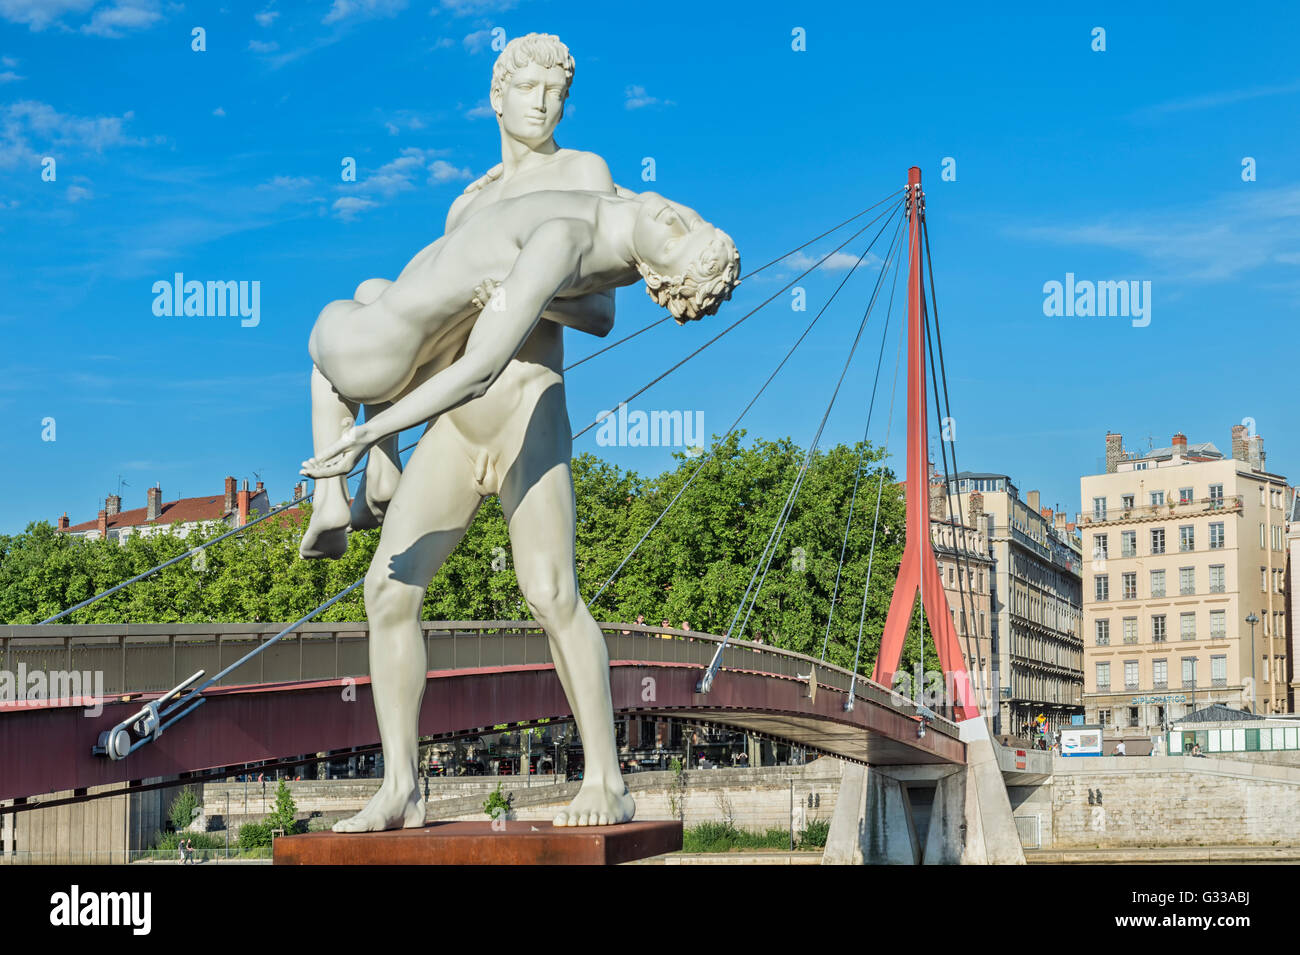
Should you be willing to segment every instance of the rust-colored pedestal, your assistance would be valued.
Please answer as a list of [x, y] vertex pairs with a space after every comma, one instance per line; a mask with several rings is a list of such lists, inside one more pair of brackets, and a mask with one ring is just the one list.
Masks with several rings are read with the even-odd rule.
[[525, 820], [494, 824], [488, 821], [431, 823], [422, 828], [353, 834], [318, 832], [276, 838], [272, 862], [277, 865], [604, 865], [617, 864], [682, 850], [682, 824], [676, 821], [642, 821], [602, 827], [555, 827], [549, 822]]

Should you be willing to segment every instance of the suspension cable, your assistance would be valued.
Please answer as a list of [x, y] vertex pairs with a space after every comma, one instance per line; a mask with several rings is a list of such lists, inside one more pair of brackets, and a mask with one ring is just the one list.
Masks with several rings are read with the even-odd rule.
[[[590, 608], [596, 602], [661, 522], [704, 468], [735, 430], [805, 339], [848, 281], [847, 275], [823, 305], [724, 434], [719, 438], [662, 511], [587, 604]], [[878, 232], [873, 244], [881, 233]]]
[[802, 468], [797, 475], [784, 512], [779, 519], [771, 549], [766, 556], [766, 564], [738, 634], [744, 634], [757, 602], [767, 575], [803, 484], [809, 471], [830, 414], [860, 341], [869, 316], [876, 302], [886, 274], [894, 259], [902, 224], [900, 218], [868, 304], [838, 381], [807, 454]]
[[[883, 329], [867, 416], [855, 471], [855, 477], [842, 545], [837, 568], [837, 572], [829, 607], [826, 632], [820, 657], [821, 661], [825, 662], [829, 638], [847, 547], [865, 455], [879, 382], [885, 348], [892, 316], [892, 311], [896, 290], [898, 271], [898, 259], [894, 265], [894, 272], [886, 314], [886, 321]], [[874, 552], [875, 541], [873, 535], [871, 547]]]

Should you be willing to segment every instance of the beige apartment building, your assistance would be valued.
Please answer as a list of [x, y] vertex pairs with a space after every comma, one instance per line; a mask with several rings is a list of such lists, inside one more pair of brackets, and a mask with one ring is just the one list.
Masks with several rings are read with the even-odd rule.
[[1287, 712], [1296, 712], [1298, 677], [1295, 664], [1300, 648], [1297, 644], [1300, 639], [1300, 600], [1296, 592], [1300, 570], [1300, 489], [1293, 488], [1288, 491], [1286, 546], [1285, 605], [1289, 650], [1287, 657], [1288, 683], [1289, 694]]
[[1081, 544], [1073, 524], [1066, 524], [1065, 515], [1040, 506], [1038, 491], [1030, 491], [1023, 500], [1008, 475], [962, 471], [949, 479], [949, 492], [967, 513], [966, 525], [981, 531], [990, 557], [988, 588], [990, 623], [991, 680], [999, 698], [993, 710], [995, 734], [1036, 737], [1037, 718], [1043, 715], [1049, 736], [1082, 713], [1083, 678]]
[[990, 587], [994, 562], [991, 556], [986, 535], [981, 527], [974, 526], [980, 512], [970, 511], [972, 524], [946, 518], [947, 507], [943, 499], [944, 485], [941, 479], [937, 484], [931, 482], [931, 535], [940, 574], [967, 670], [980, 693], [981, 710], [985, 707], [985, 694], [990, 692], [993, 664]]
[[1226, 457], [1211, 443], [1189, 445], [1185, 434], [1175, 434], [1171, 446], [1142, 452], [1125, 452], [1120, 434], [1106, 435], [1106, 472], [1081, 477], [1081, 529], [1089, 562], [1084, 575], [1085, 697], [1086, 720], [1112, 726], [1120, 735], [1151, 736], [1182, 715], [1217, 702], [1263, 714], [1288, 712], [1288, 659], [1285, 596], [1287, 483], [1282, 476], [1266, 472], [1262, 438], [1237, 425], [1232, 430], [1232, 457]]

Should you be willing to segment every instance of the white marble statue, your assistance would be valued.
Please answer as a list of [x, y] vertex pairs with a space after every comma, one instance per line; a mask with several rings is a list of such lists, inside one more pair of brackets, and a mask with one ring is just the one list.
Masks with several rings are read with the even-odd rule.
[[[363, 811], [333, 828], [350, 832], [422, 826], [425, 812], [417, 780], [418, 720], [427, 664], [419, 623], [424, 594], [432, 577], [463, 536], [485, 495], [499, 494], [510, 532], [517, 577], [529, 609], [548, 634], [553, 659], [585, 747], [584, 783], [571, 805], [555, 817], [555, 825], [607, 825], [631, 820], [635, 808], [618, 768], [605, 640], [578, 592], [574, 555], [575, 505], [570, 468], [571, 442], [563, 379], [563, 326], [605, 336], [613, 325], [613, 288], [644, 278], [648, 292], [680, 322], [714, 313], [739, 280], [739, 258], [732, 240], [690, 210], [650, 193], [637, 195], [615, 187], [603, 160], [593, 154], [558, 148], [552, 138], [573, 73], [573, 59], [556, 37], [533, 34], [511, 41], [495, 64], [490, 98], [501, 129], [503, 161], [453, 203], [444, 236], [420, 252], [393, 282], [373, 278], [359, 285], [353, 300], [332, 302], [321, 313], [311, 337], [314, 456], [302, 469], [317, 480], [312, 521], [300, 547], [303, 557], [336, 557], [346, 549], [348, 528], [383, 526], [365, 585], [371, 677], [386, 772], [382, 786]], [[397, 462], [396, 433], [432, 420], [403, 472]], [[369, 449], [363, 485], [350, 506], [344, 477]], [[360, 403], [368, 406], [364, 423], [355, 423]]]

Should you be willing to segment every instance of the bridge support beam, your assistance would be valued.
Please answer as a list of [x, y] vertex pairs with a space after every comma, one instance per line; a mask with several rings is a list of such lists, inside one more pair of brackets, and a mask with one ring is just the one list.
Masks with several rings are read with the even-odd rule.
[[868, 766], [845, 764], [822, 864], [859, 865], [887, 864], [968, 865], [1025, 863], [1007, 792], [984, 719], [979, 716], [959, 724], [968, 762], [962, 766], [928, 765]]

